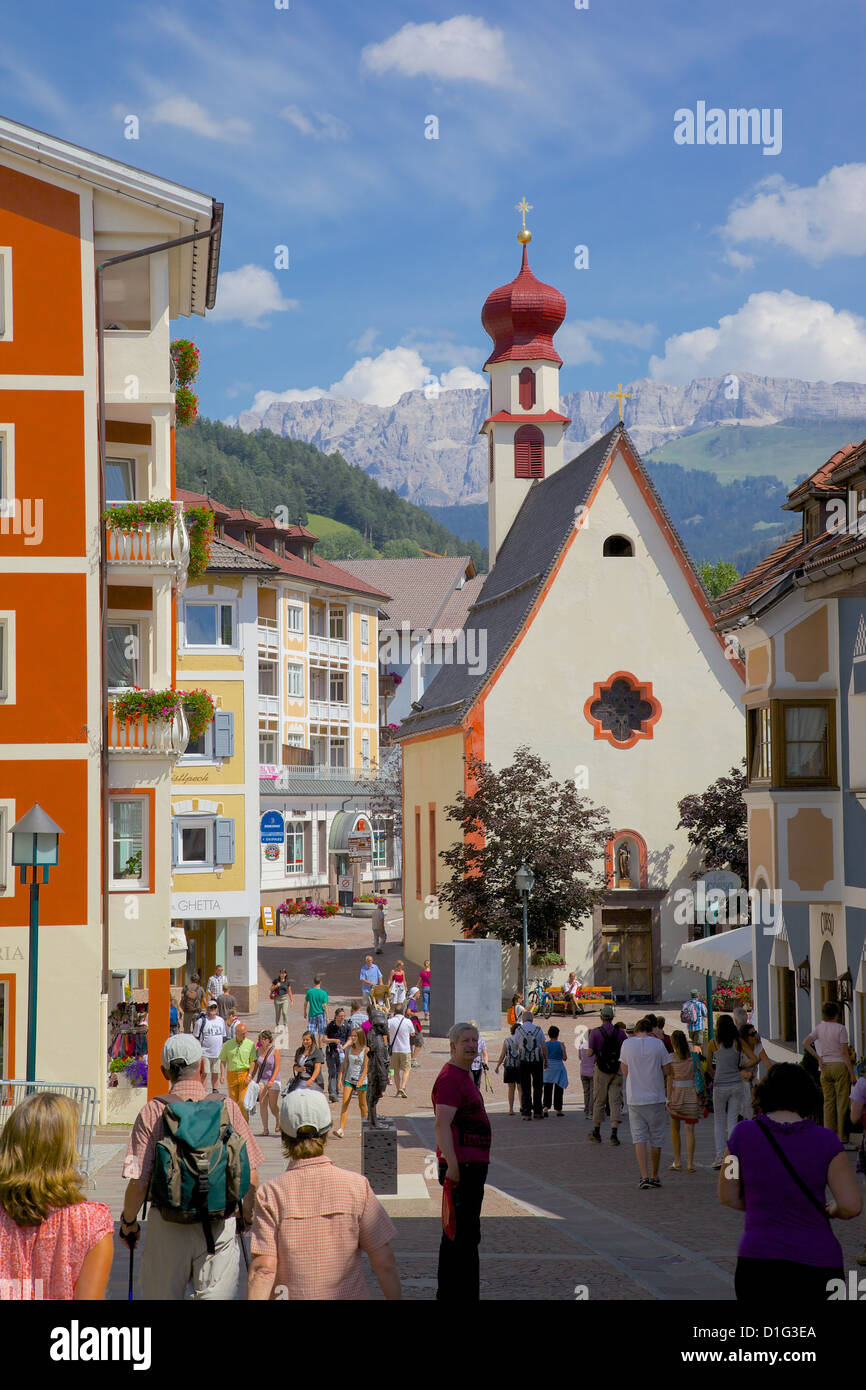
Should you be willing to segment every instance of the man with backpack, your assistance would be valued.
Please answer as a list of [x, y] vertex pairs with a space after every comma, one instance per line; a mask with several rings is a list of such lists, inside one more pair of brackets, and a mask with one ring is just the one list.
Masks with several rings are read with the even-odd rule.
[[521, 1093], [521, 1114], [524, 1120], [545, 1118], [543, 1108], [543, 1073], [548, 1060], [546, 1043], [541, 1028], [535, 1024], [532, 1010], [528, 1008], [523, 1011], [522, 1019], [513, 1034], [519, 1060]]
[[181, 1007], [183, 1015], [183, 1032], [192, 1034], [195, 1023], [202, 1013], [205, 996], [205, 992], [201, 985], [199, 974], [193, 974], [189, 982], [184, 988], [181, 999]]
[[690, 1000], [681, 1008], [680, 1019], [687, 1027], [691, 1044], [702, 1048], [707, 1040], [707, 1027], [708, 1019], [707, 1006], [695, 988], [690, 991]]
[[133, 1249], [141, 1233], [137, 1215], [149, 1192], [151, 1202], [140, 1276], [141, 1297], [146, 1300], [183, 1300], [190, 1285], [193, 1300], [233, 1300], [240, 1266], [236, 1237], [250, 1222], [263, 1155], [237, 1103], [209, 1095], [203, 1082], [202, 1051], [199, 1042], [187, 1033], [168, 1038], [162, 1050], [162, 1074], [171, 1085], [167, 1094], [149, 1101], [135, 1121], [122, 1173], [128, 1180], [120, 1226], [120, 1239]]
[[622, 1079], [619, 1060], [621, 1048], [627, 1037], [625, 1029], [613, 1027], [614, 1010], [611, 1005], [603, 1005], [600, 1011], [601, 1026], [590, 1031], [587, 1042], [588, 1050], [595, 1060], [593, 1080], [593, 1129], [587, 1137], [589, 1142], [601, 1143], [601, 1125], [609, 1104], [611, 1118], [611, 1145], [619, 1146], [618, 1128], [622, 1112]]

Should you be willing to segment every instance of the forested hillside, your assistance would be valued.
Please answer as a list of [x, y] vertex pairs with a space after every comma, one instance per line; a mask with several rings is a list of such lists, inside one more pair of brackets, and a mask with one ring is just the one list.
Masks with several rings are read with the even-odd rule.
[[[268, 431], [249, 433], [201, 417], [191, 428], [177, 431], [177, 479], [180, 486], [203, 491], [205, 480], [210, 494], [229, 505], [242, 506], [261, 515], [270, 515], [276, 506], [286, 507], [289, 520], [306, 522], [309, 513], [317, 513], [356, 529], [375, 551], [399, 554], [399, 542], [409, 542], [441, 554], [470, 554], [479, 573], [487, 569], [487, 548], [459, 537], [435, 521], [427, 512], [377, 484], [361, 467], [348, 464], [338, 452], [326, 456], [308, 442], [278, 437]], [[325, 554], [328, 547], [320, 545], [319, 552]]]

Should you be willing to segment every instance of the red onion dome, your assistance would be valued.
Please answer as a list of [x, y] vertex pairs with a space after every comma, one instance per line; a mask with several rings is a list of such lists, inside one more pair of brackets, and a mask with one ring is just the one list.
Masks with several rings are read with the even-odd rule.
[[566, 317], [566, 300], [557, 289], [538, 280], [529, 268], [527, 249], [524, 244], [521, 270], [513, 281], [492, 291], [484, 304], [481, 319], [484, 328], [494, 342], [493, 350], [485, 366], [501, 361], [541, 359], [561, 365], [562, 361], [553, 344], [553, 336]]

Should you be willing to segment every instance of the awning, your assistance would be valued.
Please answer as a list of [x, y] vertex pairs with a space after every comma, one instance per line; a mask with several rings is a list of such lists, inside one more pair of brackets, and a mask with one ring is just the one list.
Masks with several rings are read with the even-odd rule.
[[752, 980], [752, 925], [730, 929], [710, 937], [681, 945], [673, 963], [697, 972], [727, 979], [737, 965], [745, 979]]

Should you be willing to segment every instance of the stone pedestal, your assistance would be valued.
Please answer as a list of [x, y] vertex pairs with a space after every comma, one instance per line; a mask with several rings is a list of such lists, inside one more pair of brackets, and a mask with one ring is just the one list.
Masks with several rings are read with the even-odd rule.
[[366, 1121], [362, 1121], [362, 1175], [367, 1178], [374, 1193], [378, 1195], [396, 1195], [398, 1189], [397, 1134], [395, 1121], [379, 1115], [375, 1129]]

